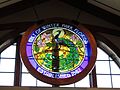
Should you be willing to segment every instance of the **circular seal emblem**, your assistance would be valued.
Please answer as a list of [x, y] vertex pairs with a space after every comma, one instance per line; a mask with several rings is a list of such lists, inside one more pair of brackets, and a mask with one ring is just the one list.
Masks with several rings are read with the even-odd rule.
[[50, 19], [47, 21], [43, 21], [43, 23], [41, 24], [36, 24], [29, 28], [25, 33], [22, 38], [21, 45], [20, 44], [21, 56], [23, 61], [26, 66], [33, 76], [34, 76], [38, 79], [44, 81], [44, 82], [56, 85], [61, 85], [73, 83], [80, 80], [86, 76], [90, 71], [93, 67], [96, 59], [96, 44], [94, 39], [92, 35], [88, 30], [83, 27], [79, 25], [75, 25], [72, 23], [68, 22], [68, 20], [64, 20]]

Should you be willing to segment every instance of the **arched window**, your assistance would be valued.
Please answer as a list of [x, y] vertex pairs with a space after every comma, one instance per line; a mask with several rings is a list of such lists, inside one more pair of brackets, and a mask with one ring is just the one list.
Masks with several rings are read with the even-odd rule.
[[[97, 59], [95, 66], [95, 71], [96, 83], [98, 88], [120, 88], [120, 84], [119, 86], [120, 80], [120, 69], [113, 58], [108, 54], [107, 54], [105, 50], [106, 46], [105, 48], [103, 44], [105, 44], [101, 42], [102, 44], [104, 48], [104, 50], [101, 49], [101, 47], [101, 46], [97, 48], [98, 52]], [[18, 53], [17, 47], [15, 42], [14, 44], [5, 49], [0, 55], [0, 86], [14, 86], [16, 81], [15, 78], [15, 60], [17, 60], [16, 53]], [[52, 87], [52, 85], [44, 83], [44, 82], [38, 80], [30, 74], [22, 62], [21, 69], [19, 71], [21, 72], [20, 79], [20, 86], [28, 86], [45, 87]], [[91, 87], [91, 84], [90, 77], [92, 73], [91, 73], [88, 75], [83, 79], [82, 80], [77, 82], [73, 84], [60, 86], [61, 87], [87, 87], [87, 88]], [[114, 54], [116, 53], [111, 52]], [[118, 58], [117, 56], [116, 59]], [[108, 50], [107, 52], [109, 52]], [[112, 56], [114, 56], [113, 54]]]
[[14, 75], [15, 71], [14, 73], [15, 65], [15, 59], [16, 49], [16, 45], [15, 44], [8, 47], [8, 48], [3, 51], [0, 55], [0, 86], [13, 86], [14, 84]]

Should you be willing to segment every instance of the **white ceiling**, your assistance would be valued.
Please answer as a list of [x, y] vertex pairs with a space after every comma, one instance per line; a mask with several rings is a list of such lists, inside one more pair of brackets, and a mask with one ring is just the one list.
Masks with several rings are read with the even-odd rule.
[[88, 0], [88, 2], [96, 6], [108, 11], [117, 15], [120, 16], [120, 0]]
[[17, 2], [22, 1], [23, 0], [0, 0], [0, 8], [2, 8], [9, 5], [13, 4]]

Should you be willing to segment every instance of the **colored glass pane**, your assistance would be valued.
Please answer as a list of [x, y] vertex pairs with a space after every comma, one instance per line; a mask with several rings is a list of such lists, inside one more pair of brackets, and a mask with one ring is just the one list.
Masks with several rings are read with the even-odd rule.
[[[80, 31], [80, 27], [72, 26], [74, 25], [66, 24], [61, 22], [57, 23], [58, 22], [54, 23], [45, 23], [39, 26], [37, 25], [32, 26], [34, 27], [29, 28], [25, 34], [22, 39], [21, 48], [24, 51], [21, 51], [21, 55], [23, 59], [23, 61], [26, 65], [26, 66], [31, 72], [35, 77], [45, 82], [55, 84], [57, 85], [62, 84], [68, 84], [73, 83], [85, 77], [87, 74], [92, 68], [95, 62], [96, 54], [96, 44], [93, 38], [91, 41], [92, 36], [89, 31], [88, 31], [82, 27], [81, 26], [82, 29]], [[73, 81], [69, 80], [71, 79], [74, 78], [74, 80]], [[53, 82], [49, 82], [52, 78]]]
[[[47, 70], [53, 72], [54, 72], [54, 69], [57, 69], [59, 70], [56, 72], [66, 72], [70, 71], [74, 69], [78, 66], [80, 65], [83, 60], [85, 51], [84, 49], [84, 45], [81, 39], [75, 34], [67, 30], [65, 30], [61, 28], [56, 28], [58, 29], [50, 29], [38, 35], [33, 44], [33, 51], [34, 57], [40, 67], [42, 67]], [[57, 63], [59, 63], [58, 68], [56, 67], [58, 66], [53, 66], [53, 63], [55, 63], [58, 61], [54, 61], [56, 60], [60, 61]]]
[[91, 53], [91, 47], [89, 42], [88, 39], [85, 34], [78, 29], [69, 25], [65, 24], [59, 24], [54, 23], [52, 24], [45, 25], [40, 27], [34, 31], [33, 31], [29, 37], [26, 48], [26, 51], [29, 61], [34, 68], [39, 72], [44, 75], [53, 78], [68, 78], [74, 76], [78, 74], [86, 68], [89, 62]]

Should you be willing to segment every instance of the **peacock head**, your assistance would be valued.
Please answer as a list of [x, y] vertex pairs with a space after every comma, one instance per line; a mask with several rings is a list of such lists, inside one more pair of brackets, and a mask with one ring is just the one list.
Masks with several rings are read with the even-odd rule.
[[60, 38], [64, 36], [64, 30], [62, 29], [54, 29], [52, 33], [54, 37], [58, 36], [56, 37]]

